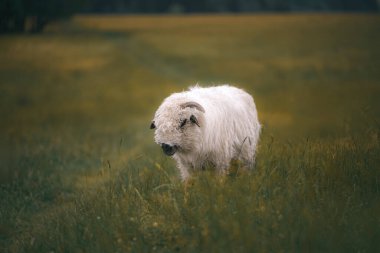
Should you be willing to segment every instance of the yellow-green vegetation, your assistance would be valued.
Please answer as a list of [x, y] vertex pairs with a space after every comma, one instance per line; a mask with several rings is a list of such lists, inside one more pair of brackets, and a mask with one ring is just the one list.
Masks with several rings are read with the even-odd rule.
[[[380, 246], [380, 124], [380, 15], [324, 14], [316, 15], [146, 16], [77, 16], [68, 21], [49, 25], [42, 35], [4, 35], [0, 37], [0, 167], [0, 252], [328, 252], [380, 252]], [[153, 142], [153, 133], [148, 129], [153, 113], [164, 97], [195, 83], [206, 85], [229, 83], [244, 88], [254, 96], [264, 128], [254, 171], [243, 174], [238, 170], [223, 178], [216, 178], [211, 172], [200, 172], [187, 186], [181, 183], [172, 160], [164, 156]]]

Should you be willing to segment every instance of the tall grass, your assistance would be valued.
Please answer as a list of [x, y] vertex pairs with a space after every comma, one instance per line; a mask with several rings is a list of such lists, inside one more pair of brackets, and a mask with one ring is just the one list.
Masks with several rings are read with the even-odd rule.
[[[2, 120], [0, 127], [0, 252], [9, 252], [297, 252], [378, 252], [380, 235], [379, 104], [380, 56], [379, 17], [374, 15], [248, 15], [244, 16], [139, 17], [129, 16], [78, 16], [67, 22], [52, 24], [42, 35], [16, 35], [0, 37], [0, 116]], [[197, 82], [211, 84], [229, 82], [244, 88], [254, 95], [264, 129], [259, 145], [256, 167], [250, 172], [242, 172], [234, 164], [229, 175], [221, 178], [208, 171], [200, 172], [187, 185], [181, 182], [173, 161], [163, 155], [155, 144], [148, 128], [155, 109], [165, 96]]]
[[217, 252], [287, 251], [322, 251], [375, 252], [379, 250], [378, 238], [380, 234], [378, 214], [380, 210], [379, 198], [380, 194], [379, 149], [378, 143], [372, 145], [370, 140], [347, 139], [327, 144], [317, 140], [307, 140], [302, 143], [281, 144], [267, 137], [261, 143], [260, 152], [255, 170], [250, 173], [244, 173], [218, 178], [211, 173], [203, 172], [196, 176], [190, 185], [183, 185], [176, 177], [173, 166], [165, 161], [158, 162], [145, 156], [114, 168], [111, 162], [106, 162], [102, 170], [98, 172], [102, 179], [94, 188], [86, 177], [81, 180], [84, 187], [69, 200], [56, 200], [54, 207], [36, 215], [22, 233], [16, 235], [10, 248], [16, 251], [35, 252], [57, 251], [62, 252], [150, 252], [154, 251]]

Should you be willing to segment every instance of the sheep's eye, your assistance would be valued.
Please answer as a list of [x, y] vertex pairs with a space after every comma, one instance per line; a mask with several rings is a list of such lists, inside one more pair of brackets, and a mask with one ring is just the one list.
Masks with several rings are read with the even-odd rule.
[[156, 127], [154, 123], [154, 121], [153, 121], [150, 126], [150, 129], [155, 129]]
[[199, 127], [200, 127], [200, 126], [197, 119], [194, 115], [191, 115], [190, 120], [191, 122], [195, 124]]
[[183, 128], [185, 125], [187, 121], [187, 119], [185, 119], [181, 121], [180, 124], [180, 128]]

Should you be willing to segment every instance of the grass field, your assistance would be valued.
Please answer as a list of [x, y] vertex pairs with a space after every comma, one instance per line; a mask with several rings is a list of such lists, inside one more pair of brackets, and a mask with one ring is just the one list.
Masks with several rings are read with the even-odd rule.
[[[0, 252], [304, 252], [380, 252], [380, 15], [345, 14], [273, 15], [208, 16], [76, 16], [69, 20], [48, 25], [44, 33], [36, 35], [1, 35], [0, 41]], [[164, 156], [153, 140], [153, 134], [149, 127], [154, 111], [164, 98], [172, 92], [180, 91], [195, 83], [206, 85], [229, 83], [245, 89], [254, 96], [264, 129], [260, 142], [255, 170], [248, 174], [233, 174], [220, 179], [207, 172], [194, 176], [193, 185], [186, 186], [181, 183], [173, 161]]]

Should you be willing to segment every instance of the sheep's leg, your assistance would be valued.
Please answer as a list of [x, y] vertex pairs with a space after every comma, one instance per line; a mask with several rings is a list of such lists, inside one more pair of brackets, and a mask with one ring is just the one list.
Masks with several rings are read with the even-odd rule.
[[256, 145], [253, 144], [250, 137], [249, 137], [244, 140], [244, 141], [239, 152], [238, 160], [241, 161], [243, 166], [241, 167], [239, 165], [239, 168], [242, 168], [244, 170], [249, 170], [253, 168], [255, 163], [255, 157]]
[[228, 161], [219, 161], [215, 163], [216, 171], [218, 175], [223, 176], [227, 175], [228, 173], [228, 169], [230, 165], [230, 162]]
[[184, 165], [182, 162], [178, 161], [177, 162], [177, 166], [180, 172], [181, 178], [183, 182], [189, 181], [188, 180], [190, 177], [189, 169], [188, 166]]

